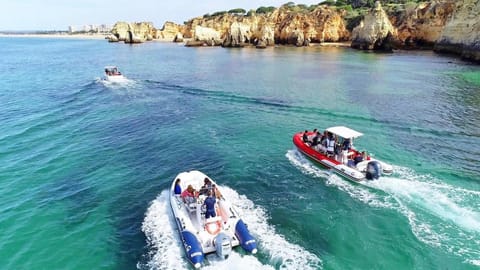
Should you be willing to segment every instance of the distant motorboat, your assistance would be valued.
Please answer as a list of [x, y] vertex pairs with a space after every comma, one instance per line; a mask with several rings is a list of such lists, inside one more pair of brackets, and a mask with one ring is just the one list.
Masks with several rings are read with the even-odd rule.
[[[172, 182], [170, 192], [170, 204], [183, 245], [189, 262], [196, 268], [200, 268], [204, 262], [204, 255], [212, 253], [216, 253], [220, 258], [224, 259], [228, 258], [233, 247], [240, 246], [247, 252], [253, 254], [257, 254], [257, 245], [256, 241], [250, 233], [247, 227], [231, 203], [222, 196], [216, 183], [198, 170], [179, 173]], [[204, 195], [201, 188], [206, 178], [208, 178], [211, 184], [211, 190], [217, 190], [215, 194], [216, 200], [214, 204], [216, 215], [213, 217], [206, 218], [206, 211], [208, 211], [204, 205], [206, 202], [208, 195]], [[175, 194], [176, 179], [180, 179], [180, 189], [183, 191], [190, 186], [196, 190], [200, 190], [193, 201], [184, 200], [179, 194]]]
[[104, 68], [105, 74], [105, 78], [104, 78], [106, 81], [120, 83], [118, 82], [123, 82], [127, 81], [126, 77], [122, 74], [116, 66], [107, 66]]

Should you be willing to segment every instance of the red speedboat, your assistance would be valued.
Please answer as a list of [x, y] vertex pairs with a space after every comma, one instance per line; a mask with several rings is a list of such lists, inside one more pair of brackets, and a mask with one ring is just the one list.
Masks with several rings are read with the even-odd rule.
[[387, 175], [392, 174], [393, 170], [391, 165], [368, 156], [365, 152], [361, 152], [355, 149], [353, 145], [353, 141], [364, 134], [344, 126], [334, 126], [326, 129], [323, 133], [319, 133], [319, 137], [315, 138], [316, 134], [313, 132], [298, 132], [293, 137], [293, 142], [299, 151], [315, 162], [327, 168], [333, 169], [338, 174], [356, 182], [360, 181], [378, 179], [382, 174]]

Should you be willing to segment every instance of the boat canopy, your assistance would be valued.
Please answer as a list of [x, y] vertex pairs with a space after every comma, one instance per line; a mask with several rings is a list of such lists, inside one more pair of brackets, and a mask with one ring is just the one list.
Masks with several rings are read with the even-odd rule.
[[349, 138], [356, 138], [362, 136], [363, 134], [347, 127], [341, 126], [334, 126], [336, 127], [331, 127], [325, 130], [327, 131], [341, 137], [346, 139]]

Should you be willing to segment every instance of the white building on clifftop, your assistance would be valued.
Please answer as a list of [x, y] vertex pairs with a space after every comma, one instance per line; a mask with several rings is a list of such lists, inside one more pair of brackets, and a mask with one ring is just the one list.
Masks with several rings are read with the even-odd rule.
[[88, 25], [74, 26], [70, 25], [68, 28], [68, 32], [71, 33], [107, 33], [111, 32], [113, 26], [104, 24], [99, 25], [95, 25], [91, 24], [93, 25]]

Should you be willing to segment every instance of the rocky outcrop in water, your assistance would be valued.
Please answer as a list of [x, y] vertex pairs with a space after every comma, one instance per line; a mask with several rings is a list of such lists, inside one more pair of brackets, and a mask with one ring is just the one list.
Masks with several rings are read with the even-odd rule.
[[352, 32], [352, 40], [351, 47], [353, 48], [365, 50], [371, 50], [392, 51], [395, 39], [397, 37], [397, 33], [380, 3], [377, 1], [374, 8], [371, 9], [359, 26], [355, 27]]
[[[357, 49], [390, 51], [394, 48], [433, 48], [434, 43], [436, 51], [457, 53], [466, 58], [478, 59], [479, 43], [479, 0], [432, 0], [428, 2], [399, 4], [390, 4], [383, 7], [379, 3], [366, 14], [363, 9], [349, 11], [345, 8], [321, 4], [308, 6], [288, 3], [278, 8], [273, 8], [266, 12], [257, 13], [252, 11], [246, 14], [220, 12], [191, 19], [182, 25], [166, 22], [160, 31], [155, 29], [151, 23], [134, 23], [118, 22], [114, 27], [108, 40], [112, 42], [121, 41], [128, 43], [142, 42], [153, 39], [178, 42], [186, 42], [186, 46], [213, 46], [236, 47], [253, 46], [264, 48], [278, 44], [301, 46], [307, 46], [313, 43], [351, 41], [351, 46]], [[358, 6], [365, 5], [364, 0], [353, 3]]]
[[133, 23], [121, 22], [117, 22], [114, 26], [112, 30], [112, 35], [116, 37], [116, 39], [112, 37], [109, 41], [113, 42], [117, 40], [119, 41], [123, 41], [126, 43], [141, 43], [147, 41], [153, 40], [153, 37], [156, 36], [156, 30], [153, 26], [153, 24], [149, 22]]
[[440, 38], [435, 45], [434, 50], [440, 52], [454, 53], [459, 55], [463, 58], [480, 62], [480, 0], [462, 0], [457, 3], [455, 11], [451, 19], [447, 23]]
[[183, 35], [181, 34], [183, 31], [183, 26], [170, 22], [167, 21], [159, 31], [157, 31], [156, 39], [158, 39], [166, 41], [183, 42]]

